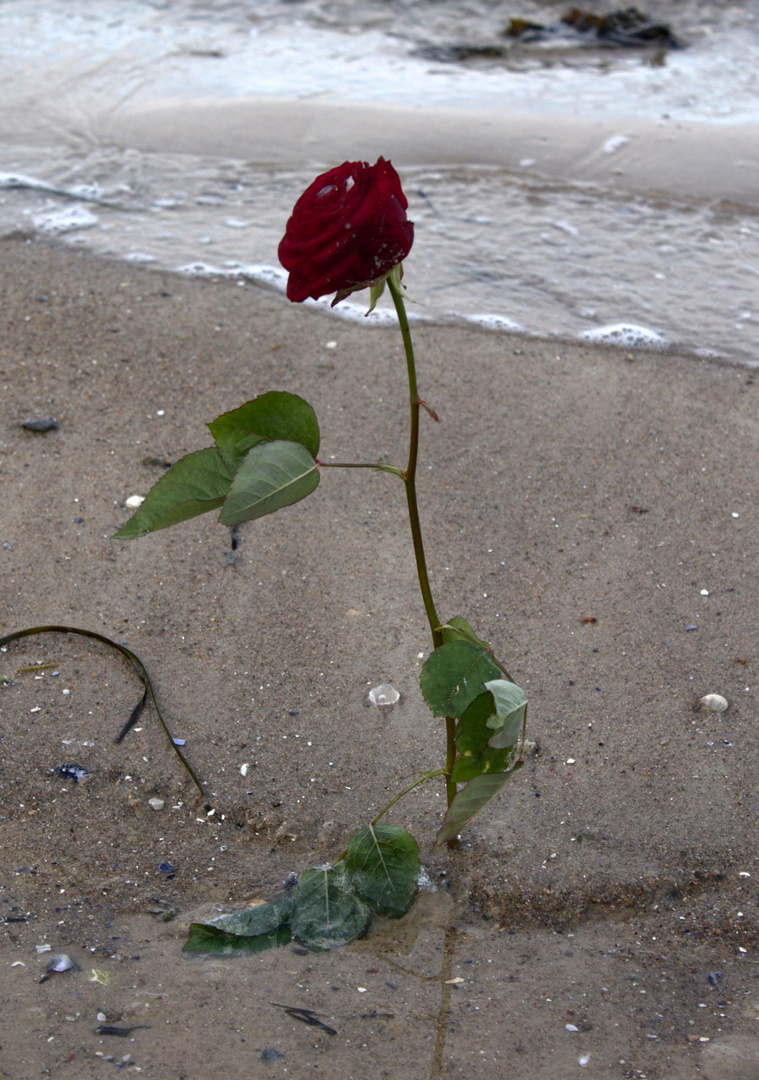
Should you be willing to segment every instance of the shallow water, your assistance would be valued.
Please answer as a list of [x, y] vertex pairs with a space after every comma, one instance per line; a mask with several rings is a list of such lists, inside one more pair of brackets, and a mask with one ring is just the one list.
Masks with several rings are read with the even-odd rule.
[[[9, 2], [0, 9], [4, 108], [0, 116], [0, 232], [30, 231], [110, 255], [192, 273], [228, 274], [281, 289], [285, 281], [275, 251], [293, 201], [331, 155], [368, 157], [407, 131], [407, 142], [393, 150], [416, 225], [416, 242], [405, 269], [414, 315], [439, 321], [467, 318], [497, 329], [692, 350], [752, 363], [759, 356], [756, 301], [759, 249], [756, 215], [756, 61], [759, 57], [759, 3], [728, 7], [693, 2], [657, 4], [656, 17], [668, 20], [687, 47], [668, 53], [516, 45], [501, 59], [445, 64], [419, 54], [428, 47], [462, 42], [504, 45], [501, 29], [512, 15], [556, 20], [566, 4], [491, 4], [483, 0], [401, 3], [262, 0], [255, 4], [111, 0], [92, 6], [51, 2], [35, 5]], [[342, 314], [357, 318], [362, 306], [342, 305]], [[269, 115], [258, 140], [250, 126]]]

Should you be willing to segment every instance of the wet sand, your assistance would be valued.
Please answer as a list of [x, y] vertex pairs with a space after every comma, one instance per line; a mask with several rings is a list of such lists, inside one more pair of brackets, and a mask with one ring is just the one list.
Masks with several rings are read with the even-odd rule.
[[[398, 804], [391, 819], [414, 832], [433, 885], [402, 925], [377, 925], [365, 941], [328, 956], [285, 950], [213, 961], [180, 954], [187, 925], [198, 913], [272, 892], [287, 874], [336, 856], [348, 836], [413, 776], [441, 761], [444, 738], [419, 698], [418, 669], [429, 644], [417, 594], [400, 489], [388, 475], [333, 470], [305, 503], [239, 530], [237, 550], [210, 515], [136, 542], [108, 539], [126, 519], [125, 498], [148, 490], [168, 461], [209, 443], [203, 422], [267, 388], [301, 392], [320, 416], [324, 461], [401, 457], [406, 422], [399, 336], [299, 309], [260, 289], [151, 272], [20, 239], [0, 243], [3, 335], [0, 341], [0, 634], [50, 622], [89, 628], [130, 645], [154, 675], [164, 714], [207, 789], [198, 797], [150, 711], [119, 747], [112, 741], [141, 694], [140, 685], [115, 653], [75, 637], [31, 639], [0, 654], [3, 818], [0, 1067], [10, 1076], [101, 1077], [105, 1055], [154, 1077], [271, 1076], [419, 1077], [516, 1075], [552, 1080], [570, 1075], [753, 1080], [759, 1066], [756, 891], [757, 767], [757, 385], [752, 373], [690, 357], [538, 341], [468, 329], [417, 326], [421, 392], [442, 417], [423, 429], [421, 498], [436, 600], [444, 615], [464, 614], [493, 645], [530, 697], [530, 732], [538, 750], [452, 852], [433, 847], [443, 794], [431, 783]], [[387, 681], [403, 693], [400, 704], [383, 713], [367, 704], [368, 686]], [[83, 968], [38, 982], [51, 954], [70, 954]], [[315, 1010], [337, 1035], [305, 1025], [271, 1002]], [[77, 786], [50, 771], [64, 763], [82, 764], [92, 776]], [[727, 713], [705, 713], [696, 704], [709, 691], [729, 699]], [[22, 420], [54, 416], [59, 430], [34, 435]], [[98, 1033], [99, 1024], [137, 1028], [125, 1036]]]
[[527, 160], [530, 172], [557, 180], [602, 184], [625, 191], [725, 200], [755, 205], [759, 164], [759, 125], [727, 123], [719, 125], [661, 118], [654, 122], [626, 116], [622, 105], [617, 117], [589, 118], [507, 110], [420, 108], [363, 103], [298, 100], [270, 97], [226, 100], [160, 99], [141, 105], [120, 104], [90, 121], [96, 137], [149, 152], [236, 156], [259, 166], [303, 167], [304, 163], [326, 167], [339, 160], [374, 159], [381, 153], [408, 166], [430, 164], [484, 165], [523, 171]]

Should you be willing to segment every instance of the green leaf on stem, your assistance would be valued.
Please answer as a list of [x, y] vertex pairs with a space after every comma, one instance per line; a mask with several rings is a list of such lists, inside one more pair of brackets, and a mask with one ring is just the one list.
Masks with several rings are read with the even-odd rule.
[[235, 472], [242, 460], [252, 447], [264, 441], [286, 440], [302, 444], [314, 458], [318, 454], [320, 438], [318, 423], [313, 408], [301, 397], [287, 392], [274, 391], [258, 396], [240, 407], [223, 414], [207, 425], [216, 442], [219, 452], [231, 470]]
[[319, 472], [313, 457], [303, 445], [290, 441], [263, 442], [250, 449], [235, 474], [219, 519], [222, 524], [233, 525], [261, 517], [302, 500], [319, 485]]
[[451, 779], [457, 783], [466, 782], [483, 773], [502, 773], [506, 770], [515, 752], [513, 747], [502, 749], [491, 749], [488, 745], [493, 733], [488, 723], [496, 710], [491, 692], [486, 692], [474, 700], [464, 713], [457, 724], [455, 733], [457, 754]]
[[115, 534], [115, 538], [135, 538], [170, 526], [218, 508], [223, 504], [231, 483], [231, 474], [217, 450], [211, 446], [187, 455], [174, 464], [154, 485], [141, 505], [123, 527]]
[[449, 807], [437, 836], [437, 842], [442, 843], [456, 838], [464, 824], [482, 810], [494, 797], [521, 763], [517, 761], [512, 768], [503, 773], [483, 773], [471, 780], [455, 797]]
[[514, 683], [503, 679], [495, 679], [484, 684], [492, 695], [496, 711], [487, 721], [487, 727], [496, 732], [487, 744], [494, 749], [502, 749], [516, 745], [524, 725], [527, 701], [524, 691]]
[[490, 644], [478, 637], [467, 620], [461, 617], [454, 617], [441, 627], [444, 643], [461, 639], [464, 639], [486, 650], [490, 650]]
[[378, 824], [364, 827], [353, 835], [348, 845], [345, 861], [345, 871], [359, 895], [377, 914], [398, 919], [406, 914], [416, 893], [420, 867], [419, 849], [413, 837], [402, 828]]
[[425, 700], [436, 716], [447, 717], [460, 717], [473, 700], [485, 692], [485, 682], [500, 678], [500, 671], [485, 649], [464, 639], [458, 639], [443, 644], [430, 655], [423, 666], [420, 679], [421, 689]]
[[293, 935], [304, 944], [316, 950], [327, 950], [347, 944], [366, 930], [371, 916], [368, 908], [357, 894], [342, 864], [325, 869], [316, 868], [305, 871], [292, 894], [294, 908], [290, 921], [290, 925]]

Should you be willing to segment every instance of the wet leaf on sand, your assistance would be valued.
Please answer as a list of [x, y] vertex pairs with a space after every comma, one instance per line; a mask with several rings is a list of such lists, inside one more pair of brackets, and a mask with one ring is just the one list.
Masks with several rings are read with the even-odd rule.
[[285, 923], [271, 932], [249, 937], [234, 935], [204, 924], [191, 924], [189, 931], [189, 937], [182, 951], [189, 953], [210, 953], [231, 956], [243, 953], [256, 953], [288, 944], [291, 940], [289, 924]]
[[277, 929], [289, 919], [294, 904], [289, 896], [274, 901], [253, 905], [233, 913], [216, 916], [204, 923], [204, 927], [220, 930], [227, 934], [244, 937], [254, 937], [260, 934], [269, 933]]
[[346, 944], [364, 932], [370, 922], [370, 911], [355, 891], [342, 865], [325, 869], [310, 869], [304, 873], [292, 894], [294, 909], [290, 922], [293, 935], [310, 948], [326, 950]]
[[379, 915], [398, 918], [406, 914], [416, 893], [420, 866], [419, 849], [413, 837], [402, 828], [378, 824], [364, 827], [353, 835], [348, 845], [345, 862], [345, 871], [360, 897]]

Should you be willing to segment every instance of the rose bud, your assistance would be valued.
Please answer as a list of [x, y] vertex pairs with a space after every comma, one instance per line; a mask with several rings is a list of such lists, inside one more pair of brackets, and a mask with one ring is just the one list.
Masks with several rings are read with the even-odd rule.
[[414, 229], [406, 214], [408, 204], [397, 173], [390, 162], [381, 157], [374, 166], [364, 162], [347, 162], [318, 176], [297, 201], [278, 250], [280, 262], [288, 272], [287, 297], [295, 303], [337, 292], [333, 306], [353, 291], [379, 284], [406, 257], [413, 243]]

